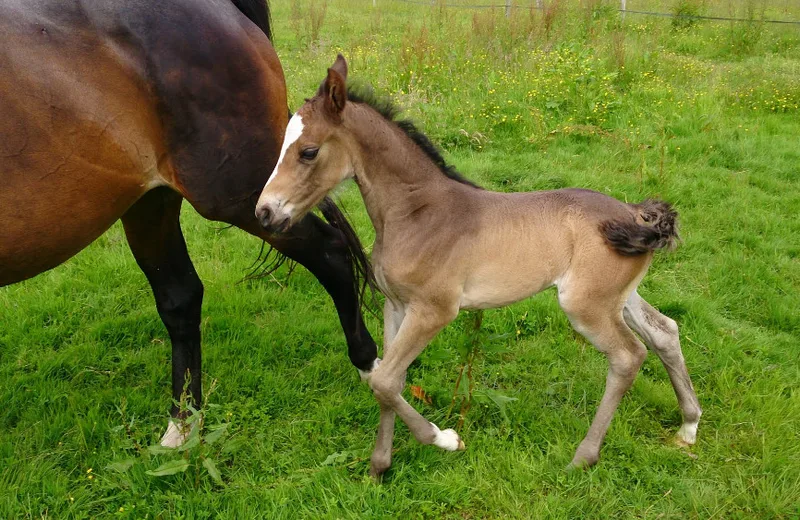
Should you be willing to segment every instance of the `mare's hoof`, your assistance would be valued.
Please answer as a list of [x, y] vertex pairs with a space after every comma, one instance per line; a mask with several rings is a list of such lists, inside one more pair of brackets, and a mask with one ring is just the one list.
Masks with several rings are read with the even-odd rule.
[[178, 448], [184, 444], [195, 429], [202, 423], [202, 419], [195, 421], [190, 425], [183, 424], [173, 418], [169, 420], [168, 426], [167, 430], [160, 441], [160, 446], [167, 448]]
[[373, 362], [372, 368], [370, 370], [366, 371], [359, 369], [358, 370], [359, 375], [362, 382], [368, 382], [371, 376], [373, 371], [378, 367], [381, 361], [381, 358], [376, 358]]

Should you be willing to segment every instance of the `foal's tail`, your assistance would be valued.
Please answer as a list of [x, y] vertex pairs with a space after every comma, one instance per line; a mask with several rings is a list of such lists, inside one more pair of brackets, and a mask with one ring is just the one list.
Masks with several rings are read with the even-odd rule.
[[671, 250], [675, 248], [679, 240], [677, 225], [677, 213], [668, 202], [657, 200], [649, 199], [639, 204], [631, 204], [634, 219], [620, 219], [603, 222], [600, 226], [600, 230], [608, 244], [619, 253], [626, 256], [633, 256], [664, 248]]

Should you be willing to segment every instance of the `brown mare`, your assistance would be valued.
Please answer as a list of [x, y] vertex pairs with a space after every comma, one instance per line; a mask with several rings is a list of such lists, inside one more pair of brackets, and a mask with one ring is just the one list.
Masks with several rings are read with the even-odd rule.
[[448, 450], [464, 449], [464, 444], [454, 430], [441, 431], [406, 402], [401, 395], [408, 366], [439, 331], [456, 317], [460, 309], [497, 308], [523, 299], [555, 285], [559, 301], [574, 328], [607, 356], [609, 362], [606, 389], [591, 427], [574, 455], [571, 467], [592, 465], [598, 460], [601, 443], [622, 396], [631, 385], [647, 353], [634, 332], [660, 357], [670, 376], [684, 419], [677, 439], [684, 444], [694, 444], [701, 411], [683, 359], [676, 323], [645, 302], [635, 291], [650, 265], [654, 249], [671, 246], [676, 241], [675, 212], [664, 202], [650, 201], [640, 204], [625, 204], [598, 192], [575, 189], [522, 193], [487, 192], [463, 179], [445, 163], [436, 147], [409, 122], [395, 122], [392, 106], [356, 96], [346, 88], [347, 65], [340, 55], [314, 98], [306, 102], [289, 123], [281, 158], [257, 203], [257, 215], [267, 229], [286, 229], [295, 224], [336, 185], [348, 178], [355, 178], [377, 234], [372, 257], [376, 279], [386, 298], [384, 314], [384, 359], [367, 377], [381, 407], [381, 417], [371, 471], [377, 477], [390, 466], [395, 413], [401, 417], [418, 441]]
[[[276, 236], [265, 231], [254, 217], [256, 198], [277, 159], [288, 117], [285, 83], [281, 64], [270, 42], [269, 13], [265, 0], [4, 0], [0, 5], [0, 286], [22, 281], [66, 261], [121, 218], [132, 253], [152, 287], [156, 305], [172, 341], [172, 399], [179, 399], [188, 373], [191, 398], [197, 403], [201, 396], [200, 322], [203, 287], [188, 256], [178, 217], [184, 197], [204, 218], [229, 223], [264, 239], [281, 253], [307, 267], [319, 279], [334, 300], [347, 340], [351, 360], [360, 370], [373, 367], [377, 347], [362, 322], [354, 261], [361, 250], [338, 210], [328, 203], [324, 212], [337, 228], [309, 214], [291, 232]], [[172, 420], [163, 442], [173, 446], [184, 440]]]

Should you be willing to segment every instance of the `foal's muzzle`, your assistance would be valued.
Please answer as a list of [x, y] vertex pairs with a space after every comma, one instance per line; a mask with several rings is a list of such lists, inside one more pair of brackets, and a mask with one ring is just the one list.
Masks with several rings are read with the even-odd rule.
[[282, 211], [282, 205], [270, 202], [260, 203], [256, 207], [255, 216], [264, 229], [272, 233], [281, 233], [287, 231], [290, 226], [291, 216]]

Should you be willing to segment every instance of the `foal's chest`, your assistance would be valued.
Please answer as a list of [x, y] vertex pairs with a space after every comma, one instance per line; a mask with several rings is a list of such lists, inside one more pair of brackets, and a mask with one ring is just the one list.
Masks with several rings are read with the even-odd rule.
[[373, 250], [372, 259], [373, 267], [373, 271], [376, 283], [382, 294], [392, 301], [400, 301], [400, 295], [398, 294], [397, 287], [392, 284], [391, 268], [384, 261], [381, 251], [380, 245], [376, 240], [376, 245]]
[[390, 287], [386, 275], [386, 271], [383, 265], [379, 261], [375, 260], [373, 262], [373, 270], [376, 282], [381, 292], [388, 297], [393, 297], [393, 292]]

